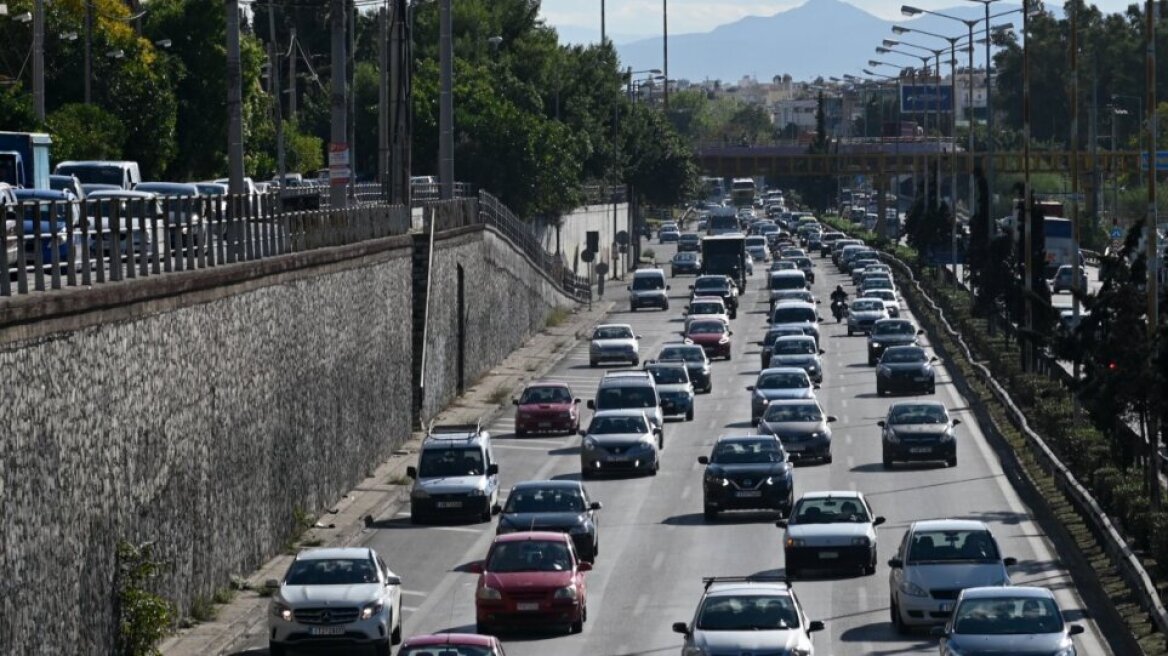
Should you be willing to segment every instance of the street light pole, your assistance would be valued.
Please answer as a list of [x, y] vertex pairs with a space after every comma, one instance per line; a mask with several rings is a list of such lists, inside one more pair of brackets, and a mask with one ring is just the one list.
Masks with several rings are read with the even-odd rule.
[[[1078, 68], [1078, 12], [1076, 3], [1069, 3], [1070, 19], [1070, 65], [1071, 73], [1070, 112], [1071, 146], [1071, 197], [1072, 247], [1072, 316], [1077, 327], [1080, 315], [1079, 287], [1081, 278], [1081, 265], [1079, 256], [1081, 241], [1081, 232], [1079, 222], [1079, 129], [1078, 125], [1079, 103]], [[1073, 363], [1073, 380], [1078, 384], [1080, 372], [1080, 359], [1077, 353]], [[1073, 400], [1073, 412], [1076, 420], [1081, 410], [1077, 394]]]
[[[1159, 315], [1158, 299], [1159, 291], [1159, 277], [1156, 193], [1156, 155], [1158, 132], [1156, 110], [1157, 104], [1156, 89], [1155, 4], [1153, 0], [1146, 0], [1145, 11], [1146, 28], [1145, 35], [1146, 58], [1145, 83], [1149, 113], [1148, 128], [1148, 152], [1147, 217], [1145, 225], [1146, 245], [1147, 337], [1148, 344], [1153, 347], [1158, 343]], [[1159, 510], [1161, 505], [1161, 488], [1159, 480], [1159, 407], [1148, 413], [1149, 451], [1147, 462], [1147, 471], [1152, 510]], [[1163, 399], [1156, 401], [1155, 406], [1163, 403]]]
[[669, 92], [668, 53], [668, 0], [662, 0], [663, 12], [663, 74], [665, 78], [663, 92], [663, 111], [668, 112]]
[[451, 0], [439, 0], [440, 41], [439, 45], [440, 63], [439, 148], [439, 167], [440, 199], [453, 199], [454, 166], [453, 155], [453, 112], [452, 93], [453, 63], [452, 40], [452, 15]]
[[243, 155], [242, 97], [239, 13], [239, 0], [226, 0], [227, 78], [228, 142], [229, 177], [229, 193], [238, 194], [243, 193], [244, 162]]
[[85, 0], [84, 33], [84, 104], [91, 104], [91, 87], [92, 69], [91, 58], [92, 38], [94, 14], [92, 0]]
[[38, 121], [44, 122], [46, 113], [45, 108], [44, 48], [45, 24], [45, 13], [44, 0], [35, 0], [33, 10], [32, 60], [33, 76], [34, 111]]
[[1033, 366], [1033, 277], [1032, 273], [1033, 261], [1031, 213], [1032, 215], [1030, 164], [1031, 127], [1030, 122], [1031, 104], [1030, 100], [1029, 19], [1029, 0], [1023, 0], [1023, 180], [1024, 260], [1024, 313], [1026, 338], [1023, 342], [1023, 372], [1030, 372]]

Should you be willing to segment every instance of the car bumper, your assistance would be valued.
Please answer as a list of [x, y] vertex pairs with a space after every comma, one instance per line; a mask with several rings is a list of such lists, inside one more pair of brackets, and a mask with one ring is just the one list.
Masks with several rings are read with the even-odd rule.
[[443, 497], [419, 498], [411, 498], [411, 516], [415, 519], [473, 517], [478, 517], [490, 511], [490, 498], [486, 496], [481, 497], [459, 496], [441, 496]]
[[[476, 603], [476, 619], [479, 624], [485, 624], [491, 627], [525, 629], [553, 628], [559, 625], [575, 623], [581, 621], [584, 607], [576, 600], [555, 600], [523, 601], [507, 599], [496, 601], [480, 601]], [[537, 608], [533, 610], [518, 610], [521, 604], [535, 604]]]
[[667, 308], [669, 304], [668, 296], [662, 295], [658, 296], [630, 297], [630, 304], [635, 307], [650, 307]]
[[879, 379], [879, 383], [885, 391], [908, 391], [927, 390], [935, 384], [935, 380], [934, 376], [898, 376], [884, 377]]
[[905, 624], [912, 626], [925, 626], [943, 624], [949, 620], [956, 602], [952, 600], [938, 600], [931, 597], [915, 597], [902, 594], [897, 597], [901, 618]]
[[729, 357], [731, 353], [731, 343], [728, 343], [722, 344], [703, 344], [701, 345], [708, 357]]
[[639, 359], [639, 354], [635, 351], [590, 351], [590, 362], [607, 362], [611, 361], [628, 362], [632, 362]]
[[764, 485], [754, 490], [740, 490], [731, 486], [707, 485], [705, 489], [704, 504], [706, 508], [720, 510], [775, 510], [780, 512], [785, 516], [789, 513], [793, 504], [793, 497], [792, 488], [787, 485]]
[[866, 567], [872, 564], [874, 560], [873, 547], [867, 546], [845, 545], [829, 546], [788, 547], [784, 549], [786, 566], [807, 569], [829, 569]]
[[638, 454], [626, 456], [613, 456], [604, 452], [581, 452], [581, 471], [592, 475], [621, 474], [655, 471], [657, 464], [657, 455], [652, 452], [643, 452]]
[[692, 369], [690, 369], [689, 372], [691, 382], [696, 389], [705, 389], [711, 385], [711, 373]]
[[269, 628], [269, 641], [298, 649], [369, 645], [386, 642], [392, 633], [388, 627], [390, 622], [388, 614], [347, 624], [333, 625], [310, 625], [294, 621], [284, 622], [278, 618]]
[[806, 440], [795, 440], [779, 437], [792, 462], [826, 459], [831, 453], [831, 439], [826, 437]]
[[517, 430], [521, 430], [529, 432], [550, 431], [561, 431], [574, 430], [578, 424], [578, 419], [568, 416], [542, 416], [536, 415], [532, 416], [516, 417], [515, 424]]
[[883, 448], [886, 454], [896, 461], [931, 461], [948, 460], [956, 457], [956, 444], [954, 440], [947, 442], [925, 443], [891, 443], [885, 442]]
[[686, 415], [693, 409], [693, 398], [689, 396], [672, 399], [662, 399], [660, 405], [663, 414], [669, 416]]

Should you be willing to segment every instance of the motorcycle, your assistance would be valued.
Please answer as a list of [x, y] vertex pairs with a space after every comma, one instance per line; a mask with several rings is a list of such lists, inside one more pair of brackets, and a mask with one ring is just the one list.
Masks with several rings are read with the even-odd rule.
[[848, 305], [846, 301], [837, 300], [832, 302], [831, 309], [837, 323], [840, 323], [847, 312]]

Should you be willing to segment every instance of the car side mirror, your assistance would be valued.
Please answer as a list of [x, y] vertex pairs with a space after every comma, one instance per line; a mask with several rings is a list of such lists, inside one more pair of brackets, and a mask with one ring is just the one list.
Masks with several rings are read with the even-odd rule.
[[820, 384], [816, 384], [818, 383], [812, 385], [813, 389], [817, 390], [821, 388]]
[[882, 428], [886, 426], [886, 422], [883, 420], [881, 420], [877, 422], [877, 426]]
[[886, 518], [882, 516], [878, 516], [873, 519], [872, 526], [878, 526], [884, 524], [886, 520]]
[[387, 586], [397, 585], [401, 585], [402, 581], [400, 577], [396, 576], [387, 576], [385, 584]]
[[688, 287], [691, 291], [692, 289], [693, 291], [694, 287], [693, 285], [689, 285]]
[[918, 330], [916, 333], [916, 335], [924, 335], [926, 331], [922, 330]]
[[512, 399], [512, 404], [516, 406], [520, 405], [519, 404], [519, 399], [515, 398], [516, 399]]
[[832, 423], [838, 421], [838, 417], [830, 415], [826, 418], [826, 423]]
[[578, 431], [579, 435], [582, 436], [582, 437], [587, 435], [587, 431], [582, 429]]
[[940, 360], [936, 357], [936, 356], [932, 356], [929, 361], [932, 362], [936, 362]]
[[779, 528], [783, 528], [784, 529], [788, 527], [788, 519], [780, 519], [775, 522], [775, 526]]
[[594, 501], [590, 503], [589, 509], [595, 511], [602, 510], [603, 506], [601, 502], [597, 501]]
[[819, 316], [817, 316], [817, 321], [821, 323], [825, 321], [824, 320], [823, 317]]
[[580, 398], [576, 398], [573, 400], [573, 404], [580, 404], [582, 400]]
[[502, 513], [502, 506], [498, 504], [492, 504], [491, 511], [492, 515], [498, 515]]
[[1007, 557], [1003, 559], [1004, 566], [1009, 567], [1016, 566], [1018, 562], [1016, 558], [1012, 557]]
[[1085, 628], [1082, 625], [1074, 624], [1068, 627], [1068, 635], [1073, 636], [1082, 634], [1085, 632]]
[[821, 631], [825, 629], [824, 622], [816, 620], [817, 621], [811, 621], [808, 626], [807, 631], [809, 633]]
[[407, 476], [412, 479], [417, 479], [417, 471], [416, 467], [412, 466], [408, 466], [406, 472]]
[[631, 285], [626, 287], [627, 291], [631, 291]]
[[702, 455], [697, 458], [697, 462], [700, 464], [707, 465], [709, 464], [709, 460], [708, 456]]
[[636, 335], [635, 338], [637, 340], [641, 340], [642, 338], [642, 336], [640, 335]]
[[484, 573], [485, 565], [483, 561], [476, 561], [469, 564], [467, 568], [469, 572], [479, 574]]
[[499, 474], [499, 469], [498, 464], [493, 463], [488, 466], [487, 471], [487, 475], [492, 476]]
[[270, 590], [279, 589], [280, 585], [279, 579], [271, 578], [264, 581], [264, 588]]
[[959, 419], [956, 419], [956, 418], [952, 420], [952, 425], [955, 426], [959, 425], [963, 422]]
[[754, 385], [750, 385], [745, 387], [745, 389], [748, 391], [753, 391], [755, 390], [755, 386]]
[[595, 400], [591, 399], [589, 399], [586, 404], [587, 408], [591, 410], [595, 410]]
[[688, 636], [690, 635], [690, 632], [688, 626], [685, 622], [675, 622], [672, 626], [673, 632]]
[[664, 289], [668, 290], [666, 291], [671, 290], [671, 286], [670, 285], [666, 285], [666, 288]]
[[818, 351], [819, 355], [823, 355], [827, 352], [823, 349], [819, 349]]
[[888, 566], [894, 569], [898, 569], [903, 568], [903, 560], [899, 558], [893, 558], [888, 561]]

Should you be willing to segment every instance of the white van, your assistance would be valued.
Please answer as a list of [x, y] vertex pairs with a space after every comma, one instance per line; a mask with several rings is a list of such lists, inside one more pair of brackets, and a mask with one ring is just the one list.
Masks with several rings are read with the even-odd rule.
[[54, 174], [61, 175], [71, 175], [75, 177], [83, 184], [103, 184], [114, 185], [124, 190], [131, 190], [142, 181], [138, 163], [134, 161], [94, 160], [90, 161], [66, 161], [58, 163], [54, 170]]

